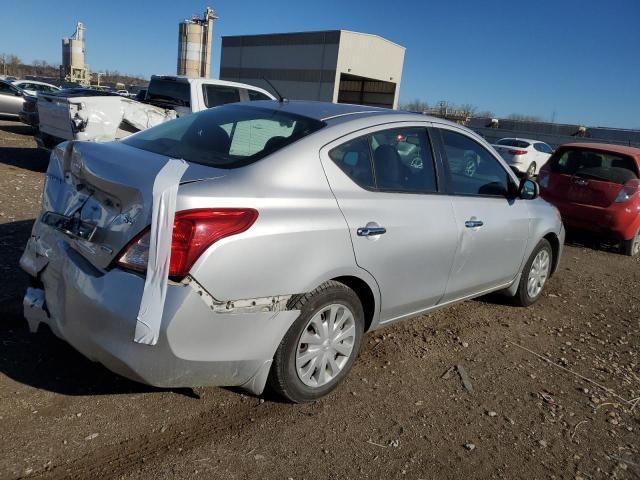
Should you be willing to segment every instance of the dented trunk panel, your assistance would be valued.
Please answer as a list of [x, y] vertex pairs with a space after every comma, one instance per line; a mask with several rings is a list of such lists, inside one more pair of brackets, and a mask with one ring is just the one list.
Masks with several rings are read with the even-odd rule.
[[[82, 254], [95, 268], [104, 269], [111, 264], [117, 254], [130, 242], [132, 238], [150, 224], [154, 178], [167, 162], [167, 157], [136, 149], [120, 143], [100, 144], [83, 142], [62, 144], [52, 152], [45, 183], [42, 214], [53, 212], [87, 224], [95, 225], [95, 233], [90, 241], [73, 235], [65, 235], [65, 241], [75, 250]], [[183, 182], [192, 182], [199, 179], [222, 176], [222, 171], [191, 163], [183, 177]]]

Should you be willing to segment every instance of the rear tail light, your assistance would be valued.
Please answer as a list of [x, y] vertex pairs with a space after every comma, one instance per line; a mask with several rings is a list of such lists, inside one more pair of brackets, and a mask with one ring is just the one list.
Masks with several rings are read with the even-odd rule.
[[640, 191], [640, 180], [636, 179], [632, 179], [627, 182], [620, 191], [614, 201], [616, 203], [623, 203], [631, 199], [631, 197]]
[[525, 150], [516, 150], [512, 149], [508, 151], [509, 153], [510, 154], [515, 156], [519, 155], [523, 155], [527, 154], [527, 151]]
[[[258, 212], [253, 209], [196, 209], [176, 212], [173, 226], [169, 272], [170, 277], [185, 277], [193, 265], [206, 249], [220, 239], [243, 232], [250, 228], [258, 217]], [[146, 271], [148, 260], [150, 240], [150, 228], [148, 227], [135, 238], [122, 252], [117, 261], [117, 265], [125, 269], [142, 272]]]

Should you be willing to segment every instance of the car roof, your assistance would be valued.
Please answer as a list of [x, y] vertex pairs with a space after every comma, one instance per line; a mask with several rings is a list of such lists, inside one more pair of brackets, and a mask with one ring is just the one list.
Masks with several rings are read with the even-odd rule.
[[621, 145], [598, 143], [583, 142], [581, 143], [574, 143], [564, 144], [557, 148], [587, 148], [596, 150], [609, 152], [632, 156], [640, 158], [640, 148], [633, 147]]
[[533, 144], [534, 143], [544, 143], [546, 144], [547, 143], [539, 140], [525, 138], [517, 137], [505, 137], [500, 139], [499, 138], [498, 142], [504, 140], [516, 140], [528, 142]]
[[351, 116], [359, 118], [363, 118], [382, 115], [388, 115], [397, 116], [399, 121], [406, 119], [401, 117], [407, 117], [406, 120], [432, 121], [435, 122], [453, 124], [444, 120], [415, 113], [393, 110], [386, 108], [349, 104], [314, 101], [305, 101], [295, 100], [279, 102], [275, 101], [262, 100], [250, 102], [251, 106], [274, 109], [276, 107], [279, 111], [307, 117], [322, 121], [329, 121]]
[[238, 82], [223, 80], [206, 78], [185, 76], [186, 75], [152, 75], [150, 80], [156, 79], [173, 81], [181, 83], [192, 83], [197, 82], [207, 84], [233, 87], [252, 90], [267, 93], [268, 95], [273, 97], [274, 95], [264, 88], [249, 84]]
[[26, 80], [22, 79], [24, 80], [17, 80], [12, 82], [13, 84], [18, 86], [21, 84], [27, 83], [34, 84], [50, 86], [53, 87], [58, 88], [60, 87], [55, 86], [55, 85], [44, 82], [32, 80]]

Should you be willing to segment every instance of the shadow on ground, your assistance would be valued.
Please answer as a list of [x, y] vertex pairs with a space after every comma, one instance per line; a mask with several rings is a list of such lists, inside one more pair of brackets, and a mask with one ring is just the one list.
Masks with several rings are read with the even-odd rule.
[[[19, 135], [23, 135], [31, 137], [36, 133], [36, 130], [32, 127], [28, 125], [22, 123], [18, 121], [14, 123], [9, 125], [5, 124], [0, 125], [0, 131], [2, 131]], [[0, 119], [4, 119], [1, 117], [0, 115]]]
[[[22, 297], [29, 281], [29, 276], [19, 268], [18, 262], [31, 231], [33, 220], [0, 224], [0, 291], [3, 295], [0, 299], [0, 373], [20, 383], [66, 395], [95, 395], [151, 392], [163, 390], [130, 381], [111, 372], [97, 363], [92, 362], [74, 350], [70, 345], [54, 336], [50, 329], [45, 325], [41, 325], [38, 332], [34, 334], [30, 333], [22, 314]], [[174, 389], [173, 392], [194, 398], [199, 396], [191, 389]]]
[[593, 250], [602, 251], [620, 255], [619, 243], [607, 239], [594, 233], [584, 231], [572, 230], [568, 230], [566, 235], [565, 244], [581, 248], [587, 248]]
[[34, 171], [37, 172], [46, 172], [50, 155], [47, 151], [40, 149], [25, 147], [0, 147], [0, 163]]

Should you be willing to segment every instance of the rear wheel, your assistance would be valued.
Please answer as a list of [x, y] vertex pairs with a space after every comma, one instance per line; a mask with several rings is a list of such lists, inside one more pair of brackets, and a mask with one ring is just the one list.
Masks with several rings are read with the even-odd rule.
[[524, 267], [517, 292], [515, 296], [515, 301], [518, 305], [526, 307], [536, 302], [540, 297], [544, 287], [551, 273], [553, 254], [550, 243], [546, 239], [542, 239], [535, 248]]
[[300, 315], [283, 338], [275, 354], [268, 380], [269, 387], [277, 393], [290, 401], [298, 403], [316, 400], [333, 390], [347, 374], [358, 354], [364, 330], [364, 313], [360, 300], [353, 290], [338, 282], [328, 281], [310, 293], [292, 298], [289, 308], [302, 311]]
[[531, 178], [535, 176], [537, 167], [535, 162], [532, 162], [528, 168], [526, 174], [528, 178]]
[[636, 256], [640, 254], [640, 232], [639, 230], [632, 239], [621, 242], [621, 251], [624, 255], [631, 256]]

